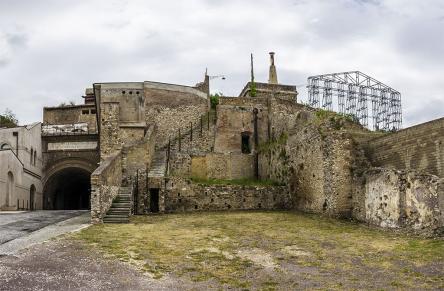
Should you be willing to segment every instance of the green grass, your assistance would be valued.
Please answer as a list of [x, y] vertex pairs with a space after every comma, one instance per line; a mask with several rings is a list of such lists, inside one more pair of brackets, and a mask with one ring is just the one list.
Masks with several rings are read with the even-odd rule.
[[244, 178], [245, 179], [229, 179], [231, 180], [223, 179], [206, 179], [195, 177], [191, 177], [191, 180], [195, 183], [206, 185], [231, 185], [252, 186], [282, 186], [279, 183], [271, 180], [260, 180]]
[[216, 212], [177, 214], [132, 217], [130, 224], [113, 224], [95, 225], [83, 230], [71, 237], [80, 240], [110, 256], [133, 264], [154, 278], [161, 278], [166, 275], [178, 276], [191, 282], [215, 282], [221, 286], [243, 289], [268, 290], [296, 289], [303, 285], [309, 289], [388, 289], [395, 288], [438, 289], [444, 287], [444, 241], [440, 239], [428, 239], [372, 229], [360, 224], [293, 212], [255, 212]]

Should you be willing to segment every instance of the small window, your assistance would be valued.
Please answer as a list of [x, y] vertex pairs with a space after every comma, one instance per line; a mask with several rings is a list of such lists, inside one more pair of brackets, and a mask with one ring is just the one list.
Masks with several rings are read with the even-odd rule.
[[125, 94], [127, 92], [123, 91], [122, 90], [122, 94]]
[[241, 148], [242, 153], [247, 154], [251, 153], [250, 140], [250, 134], [246, 133], [242, 133], [241, 138], [242, 138], [241, 143], [242, 141]]
[[30, 163], [33, 164], [33, 159], [34, 153], [33, 148], [31, 148], [30, 159]]
[[90, 113], [92, 114], [96, 114], [96, 110], [95, 109], [91, 109]]
[[130, 96], [133, 92], [131, 91], [129, 91]]
[[136, 90], [136, 94], [139, 94], [141, 92], [137, 91]]
[[84, 115], [89, 114], [89, 110], [85, 109], [87, 110], [82, 110], [82, 115]]

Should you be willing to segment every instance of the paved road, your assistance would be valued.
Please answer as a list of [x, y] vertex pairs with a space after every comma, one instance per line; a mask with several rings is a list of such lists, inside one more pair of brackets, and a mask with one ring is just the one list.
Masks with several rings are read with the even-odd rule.
[[38, 230], [48, 226], [89, 212], [84, 210], [66, 210], [46, 211], [21, 212], [0, 212], [0, 246], [8, 242], [28, 235]]

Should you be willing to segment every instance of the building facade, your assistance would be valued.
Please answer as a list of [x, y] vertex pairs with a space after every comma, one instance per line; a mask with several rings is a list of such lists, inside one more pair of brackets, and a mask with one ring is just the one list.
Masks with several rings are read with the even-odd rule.
[[0, 210], [27, 210], [42, 209], [42, 185], [41, 181], [42, 173], [41, 123], [33, 123], [31, 125], [0, 129]]

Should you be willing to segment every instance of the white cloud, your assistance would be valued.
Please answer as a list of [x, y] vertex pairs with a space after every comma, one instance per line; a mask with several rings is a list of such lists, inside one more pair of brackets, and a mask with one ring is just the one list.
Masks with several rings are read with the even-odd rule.
[[[1, 0], [0, 7], [0, 111], [7, 107], [16, 112], [21, 122], [26, 123], [41, 119], [42, 106], [56, 105], [67, 100], [81, 101], [84, 88], [99, 81], [135, 81], [152, 80], [193, 85], [201, 80], [206, 66], [213, 75], [226, 74], [227, 80], [212, 80], [212, 89], [228, 95], [237, 95], [249, 77], [249, 53], [254, 52], [256, 80], [267, 80], [268, 51], [275, 50], [279, 81], [287, 83], [303, 84], [309, 75], [359, 69], [402, 92], [405, 126], [443, 116], [444, 110], [432, 105], [443, 103], [444, 43], [444, 6], [441, 1], [372, 0], [266, 1], [219, 1], [199, 0], [185, 1], [47, 0], [37, 1]], [[305, 91], [302, 87], [300, 97], [305, 100]]]

